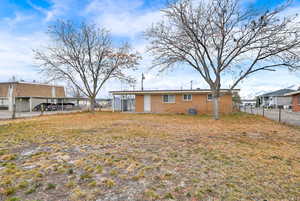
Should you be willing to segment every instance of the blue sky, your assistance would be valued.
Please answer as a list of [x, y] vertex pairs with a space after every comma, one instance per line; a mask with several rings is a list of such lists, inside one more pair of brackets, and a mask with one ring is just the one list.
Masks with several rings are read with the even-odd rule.
[[[110, 30], [116, 44], [125, 41], [129, 41], [134, 48], [141, 53], [144, 59], [141, 61], [140, 70], [134, 75], [139, 79], [141, 72], [146, 73], [145, 88], [152, 89], [170, 89], [189, 88], [190, 79], [194, 81], [194, 87], [207, 88], [207, 86], [198, 73], [188, 68], [184, 67], [180, 69], [160, 74], [155, 70], [148, 69], [151, 64], [151, 56], [146, 54], [145, 50], [147, 43], [142, 36], [142, 32], [153, 23], [158, 22], [161, 18], [160, 10], [164, 5], [164, 1], [158, 0], [0, 0], [0, 81], [6, 81], [13, 76], [26, 81], [31, 81], [33, 80], [42, 81], [46, 79], [38, 73], [36, 63], [33, 58], [32, 49], [40, 48], [47, 44], [48, 38], [46, 34], [47, 27], [57, 19], [67, 19], [76, 21], [80, 21], [84, 20], [104, 27]], [[242, 90], [241, 95], [248, 98], [259, 92], [269, 91], [292, 86], [295, 88], [300, 86], [300, 73], [292, 73], [285, 70], [280, 70], [276, 72], [257, 73], [241, 83], [238, 87]], [[262, 9], [271, 8], [283, 2], [282, 0], [243, 0], [245, 4], [250, 4], [256, 9]], [[107, 96], [109, 90], [115, 90], [124, 89], [128, 86], [118, 81], [107, 83], [99, 96]], [[296, 0], [287, 13], [293, 13], [300, 12], [300, 0]], [[226, 88], [230, 81], [229, 75], [224, 81], [223, 87]], [[139, 88], [139, 81], [135, 89]]]

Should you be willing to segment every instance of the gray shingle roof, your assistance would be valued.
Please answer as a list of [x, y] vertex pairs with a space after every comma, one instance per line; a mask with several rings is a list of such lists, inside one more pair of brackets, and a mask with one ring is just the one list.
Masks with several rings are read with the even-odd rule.
[[274, 96], [283, 96], [288, 93], [294, 92], [296, 90], [288, 89], [281, 89], [279, 90], [267, 93], [260, 95], [261, 96], [267, 97]]

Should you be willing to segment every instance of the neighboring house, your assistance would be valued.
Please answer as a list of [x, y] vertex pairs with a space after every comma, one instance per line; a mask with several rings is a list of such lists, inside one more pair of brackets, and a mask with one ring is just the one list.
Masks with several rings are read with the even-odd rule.
[[241, 105], [244, 106], [255, 106], [256, 104], [256, 99], [242, 99], [241, 101]]
[[41, 103], [62, 103], [69, 102], [78, 99], [76, 98], [67, 98], [65, 95], [65, 90], [63, 86], [56, 86], [45, 84], [32, 83], [20, 82], [2, 82], [0, 85], [0, 101], [1, 109], [6, 109], [12, 112], [14, 103], [16, 106], [16, 112], [26, 112], [33, 111], [33, 108]]
[[112, 104], [112, 99], [108, 98], [106, 99], [100, 98], [95, 100], [97, 105], [101, 107], [102, 108], [111, 108]]
[[300, 90], [297, 90], [299, 91], [295, 91], [290, 93], [284, 94], [288, 97], [291, 97], [292, 101], [292, 111], [295, 112], [300, 112]]
[[263, 94], [257, 97], [258, 105], [261, 107], [271, 107], [275, 108], [282, 107], [287, 108], [291, 106], [292, 104], [292, 98], [289, 96], [285, 96], [285, 94], [290, 93], [295, 91], [296, 90], [288, 89], [282, 89], [268, 93]]
[[[111, 91], [115, 101], [115, 96], [121, 96], [121, 100], [127, 100], [126, 96], [135, 97], [135, 106], [133, 109], [134, 112], [138, 112], [161, 113], [188, 113], [189, 110], [192, 109], [196, 110], [198, 114], [211, 114], [213, 109], [212, 102], [212, 95], [211, 90], [146, 90], [142, 91]], [[219, 99], [219, 107], [221, 113], [231, 113], [233, 110], [233, 103], [232, 99], [233, 93], [238, 93], [240, 90], [234, 90], [230, 91], [226, 89], [221, 89], [221, 96]], [[121, 111], [127, 111], [123, 109], [128, 107], [124, 105], [124, 101], [121, 101], [122, 104]], [[117, 110], [116, 109], [113, 103], [113, 110]]]

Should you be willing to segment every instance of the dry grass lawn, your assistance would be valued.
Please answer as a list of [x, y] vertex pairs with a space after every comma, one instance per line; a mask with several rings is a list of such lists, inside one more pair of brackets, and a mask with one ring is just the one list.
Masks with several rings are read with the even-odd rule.
[[72, 200], [112, 200], [116, 201], [135, 200], [193, 200], [300, 200], [300, 129], [283, 125], [260, 117], [243, 114], [228, 115], [221, 120], [215, 121], [206, 116], [164, 115], [138, 114], [125, 114], [104, 112], [95, 114], [83, 113], [41, 117], [31, 119], [0, 122], [0, 200], [31, 200], [55, 201]]

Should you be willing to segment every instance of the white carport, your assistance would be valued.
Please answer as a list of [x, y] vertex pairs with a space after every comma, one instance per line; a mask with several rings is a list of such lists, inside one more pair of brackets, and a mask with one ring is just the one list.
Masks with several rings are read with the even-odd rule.
[[36, 106], [42, 103], [47, 103], [56, 104], [61, 107], [58, 108], [62, 111], [65, 109], [66, 109], [65, 104], [68, 103], [72, 103], [74, 104], [76, 108], [84, 108], [89, 106], [89, 101], [87, 98], [83, 98], [63, 97], [54, 97], [56, 98], [50, 97], [15, 97], [13, 102], [15, 102], [16, 106], [16, 112], [32, 112]]

